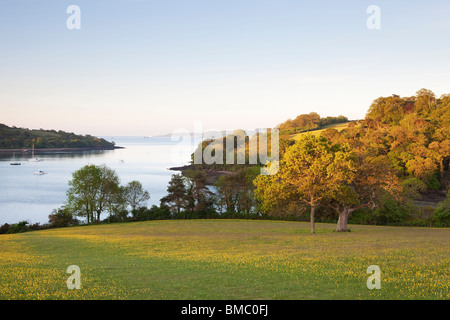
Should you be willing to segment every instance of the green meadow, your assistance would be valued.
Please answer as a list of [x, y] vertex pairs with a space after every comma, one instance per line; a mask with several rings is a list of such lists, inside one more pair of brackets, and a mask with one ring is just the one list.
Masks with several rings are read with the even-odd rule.
[[[0, 299], [210, 299], [450, 299], [450, 229], [390, 227], [352, 225], [349, 233], [334, 233], [335, 225], [317, 223], [315, 235], [310, 234], [309, 223], [273, 221], [221, 220], [170, 220], [105, 224], [53, 229], [0, 236]], [[66, 270], [69, 265], [78, 265], [81, 271], [81, 289], [68, 290], [66, 283], [69, 275]], [[381, 288], [369, 290], [366, 283], [369, 276], [367, 269], [372, 264], [381, 268]]]

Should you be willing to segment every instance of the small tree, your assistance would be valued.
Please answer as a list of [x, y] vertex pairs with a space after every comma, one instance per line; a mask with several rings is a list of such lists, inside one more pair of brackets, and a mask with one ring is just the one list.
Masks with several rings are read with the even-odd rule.
[[[161, 206], [167, 206], [172, 213], [176, 213], [180, 217], [181, 210], [185, 209], [188, 203], [186, 185], [186, 181], [182, 174], [173, 174], [167, 188], [167, 195], [161, 199]], [[186, 216], [183, 217], [186, 218]]]
[[187, 197], [188, 201], [187, 206], [188, 211], [195, 214], [197, 218], [199, 213], [205, 213], [209, 212], [214, 209], [214, 197], [213, 193], [209, 190], [207, 186], [206, 175], [204, 171], [198, 170], [187, 170], [186, 175], [188, 178]]
[[256, 167], [258, 174], [255, 175], [252, 168], [240, 170], [232, 174], [220, 176], [216, 183], [218, 199], [218, 203], [221, 208], [224, 208], [227, 213], [235, 215], [234, 214], [250, 213], [254, 205], [253, 192], [254, 186], [252, 182], [260, 172], [260, 167]]
[[120, 190], [119, 185], [119, 179], [115, 171], [104, 165], [99, 166], [91, 165], [87, 165], [73, 173], [73, 177], [69, 184], [70, 187], [67, 192], [68, 199], [66, 207], [72, 212], [80, 216], [86, 217], [88, 223], [93, 222], [100, 222], [100, 218], [103, 211], [107, 210], [109, 201]]
[[143, 188], [142, 184], [138, 181], [133, 181], [129, 182], [126, 186], [124, 190], [125, 194], [125, 200], [128, 205], [132, 208], [132, 212], [140, 207], [143, 207], [150, 198], [150, 194], [146, 191]]

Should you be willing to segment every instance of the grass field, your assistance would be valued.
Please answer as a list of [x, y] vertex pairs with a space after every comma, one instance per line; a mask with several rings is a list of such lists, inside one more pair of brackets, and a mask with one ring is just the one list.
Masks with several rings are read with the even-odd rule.
[[[317, 234], [309, 235], [309, 224], [297, 222], [228, 220], [174, 220], [122, 223], [105, 225], [74, 227], [0, 236], [0, 299], [380, 299], [450, 299], [450, 229], [354, 226], [351, 233], [333, 233], [335, 226], [330, 224], [317, 224]], [[66, 281], [69, 276], [65, 271], [70, 264], [81, 268], [81, 290], [67, 290]], [[366, 272], [369, 265], [378, 265], [381, 269], [381, 289], [368, 290], [366, 283], [369, 276]]]
[[322, 129], [299, 133], [291, 135], [290, 139], [297, 140], [299, 140], [301, 136], [306, 134], [310, 134], [314, 136], [318, 136], [324, 131], [327, 129], [332, 128], [338, 130], [336, 131], [340, 131], [348, 127], [348, 125], [352, 122], [348, 122], [344, 123], [341, 123], [324, 126], [323, 125]]

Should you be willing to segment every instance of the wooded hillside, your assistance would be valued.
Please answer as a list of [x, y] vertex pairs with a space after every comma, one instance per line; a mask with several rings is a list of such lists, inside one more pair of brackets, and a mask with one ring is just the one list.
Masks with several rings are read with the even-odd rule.
[[95, 137], [90, 135], [79, 135], [72, 133], [62, 131], [38, 129], [40, 130], [32, 130], [24, 128], [10, 127], [0, 123], [0, 148], [7, 149], [31, 149], [34, 144], [36, 149], [53, 148], [83, 148], [90, 147], [113, 148], [115, 144], [104, 139]]

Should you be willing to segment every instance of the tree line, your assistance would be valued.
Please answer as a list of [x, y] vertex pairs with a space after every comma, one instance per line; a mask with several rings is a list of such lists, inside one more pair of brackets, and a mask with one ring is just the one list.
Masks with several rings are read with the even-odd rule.
[[282, 135], [298, 133], [303, 132], [320, 129], [322, 127], [334, 124], [349, 122], [348, 118], [341, 115], [337, 117], [331, 117], [329, 116], [321, 119], [320, 115], [315, 112], [312, 112], [308, 114], [302, 114], [293, 119], [289, 119], [282, 123], [277, 126], [280, 131]]
[[30, 149], [34, 146], [36, 149], [49, 148], [84, 148], [88, 147], [93, 148], [113, 148], [116, 144], [113, 142], [109, 142], [102, 138], [95, 137], [90, 135], [75, 135], [77, 134], [61, 131], [39, 129], [41, 130], [32, 130], [24, 128], [10, 127], [0, 123], [0, 148], [9, 149]]

